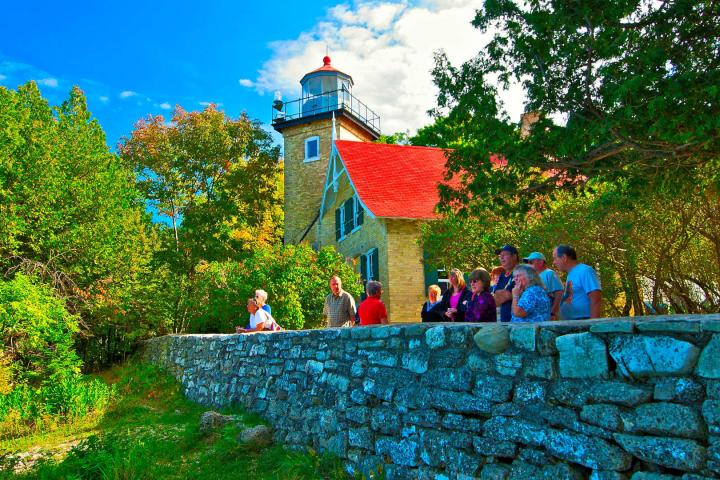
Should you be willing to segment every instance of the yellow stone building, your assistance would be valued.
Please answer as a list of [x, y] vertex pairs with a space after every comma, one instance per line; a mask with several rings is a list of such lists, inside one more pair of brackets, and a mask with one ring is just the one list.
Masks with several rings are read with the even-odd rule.
[[273, 127], [283, 135], [285, 170], [285, 243], [307, 242], [316, 248], [332, 245], [352, 263], [365, 281], [378, 279], [383, 285], [383, 299], [391, 322], [418, 321], [427, 285], [437, 282], [437, 270], [428, 268], [423, 261], [423, 252], [418, 243], [420, 222], [435, 218], [435, 206], [438, 201], [437, 185], [442, 179], [445, 162], [445, 151], [435, 148], [379, 144], [371, 143], [380, 136], [380, 119], [374, 112], [352, 95], [353, 80], [350, 76], [332, 67], [329, 57], [324, 57], [323, 66], [307, 74], [301, 79], [302, 97], [290, 103], [275, 99], [273, 114]]

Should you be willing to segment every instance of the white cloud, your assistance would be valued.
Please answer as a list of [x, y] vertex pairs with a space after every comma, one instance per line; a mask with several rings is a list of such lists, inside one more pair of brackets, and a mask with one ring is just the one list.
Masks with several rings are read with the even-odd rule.
[[[426, 112], [435, 106], [437, 89], [433, 83], [430, 72], [434, 65], [433, 53], [441, 49], [445, 51], [452, 63], [457, 65], [473, 57], [490, 40], [490, 34], [483, 34], [470, 24], [483, 0], [425, 0], [417, 4], [364, 2], [354, 3], [352, 7], [341, 5], [328, 10], [327, 17], [310, 30], [293, 39], [274, 42], [270, 45], [274, 55], [262, 65], [255, 83], [256, 90], [261, 93], [280, 90], [288, 101], [300, 96], [299, 80], [306, 73], [320, 66], [327, 45], [334, 67], [351, 75], [355, 82], [354, 95], [380, 115], [384, 134], [408, 130], [414, 132], [417, 128], [432, 122]], [[513, 88], [503, 95], [506, 109], [513, 120], [518, 120], [523, 109], [524, 95], [521, 89]]]
[[239, 82], [240, 85], [244, 87], [248, 87], [249, 88], [254, 86], [255, 85], [253, 81], [249, 79], [240, 79]]
[[161, 109], [168, 110], [172, 109], [172, 105], [167, 102], [163, 102], [165, 103], [161, 103], [159, 106]]
[[37, 80], [37, 84], [53, 88], [57, 88], [58, 86], [58, 80], [55, 78], [45, 78]]
[[127, 90], [126, 91], [122, 91], [119, 95], [120, 98], [125, 99], [133, 97], [138, 95], [138, 93], [133, 91]]
[[104, 103], [108, 103], [109, 101], [109, 97], [107, 96], [100, 96], [99, 98], [100, 102]]
[[211, 105], [215, 105], [215, 107], [219, 108], [223, 106], [223, 103], [219, 102], [214, 102], [200, 101], [199, 104], [200, 105], [204, 107], [207, 107]]
[[8, 78], [7, 77], [7, 76], [2, 74], [0, 74], [0, 81], [2, 81]]

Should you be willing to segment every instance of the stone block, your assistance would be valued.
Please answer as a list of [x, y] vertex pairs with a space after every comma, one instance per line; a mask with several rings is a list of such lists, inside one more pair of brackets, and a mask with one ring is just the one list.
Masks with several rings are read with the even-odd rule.
[[466, 479], [471, 480], [478, 469], [479, 468], [481, 459], [474, 455], [470, 455], [461, 450], [451, 449], [448, 453], [446, 462], [446, 469], [449, 474], [449, 478]]
[[388, 455], [393, 463], [397, 465], [413, 467], [419, 465], [419, 446], [416, 440], [406, 439], [397, 440], [393, 438], [386, 437], [382, 437], [375, 440], [375, 452], [379, 455]]
[[495, 367], [497, 372], [502, 375], [511, 376], [515, 376], [522, 366], [523, 356], [519, 354], [507, 354], [499, 354], [495, 356]]
[[513, 461], [510, 467], [510, 471], [509, 480], [515, 480], [534, 479], [541, 478], [541, 469], [529, 463], [517, 460]]
[[699, 333], [702, 329], [701, 323], [695, 319], [658, 320], [650, 318], [652, 319], [638, 321], [636, 324], [638, 332], [659, 332], [682, 333]]
[[538, 352], [542, 355], [555, 355], [558, 353], [555, 341], [558, 336], [554, 332], [541, 327], [538, 337], [537, 344], [538, 348]]
[[634, 333], [635, 322], [629, 319], [628, 320], [603, 322], [591, 325], [589, 329], [591, 333]]
[[443, 326], [437, 326], [427, 330], [425, 333], [425, 337], [426, 343], [430, 349], [436, 349], [445, 346], [446, 342], [445, 333], [446, 328]]
[[489, 439], [485, 437], [473, 437], [473, 447], [476, 453], [485, 456], [489, 456], [505, 458], [514, 458], [517, 453], [517, 446], [515, 443], [507, 441], [498, 441]]
[[521, 326], [511, 326], [509, 329], [510, 342], [517, 348], [530, 352], [536, 351], [536, 341], [539, 330], [537, 326], [533, 325], [523, 325]]
[[552, 462], [550, 460], [543, 450], [531, 448], [524, 448], [519, 451], [517, 458], [522, 461], [538, 466], [542, 466], [550, 464]]
[[473, 373], [467, 368], [438, 368], [429, 371], [422, 376], [421, 380], [423, 384], [448, 390], [459, 391], [468, 391], [472, 388], [473, 380]]
[[720, 381], [714, 380], [708, 380], [704, 383], [706, 383], [706, 389], [707, 397], [711, 399], [716, 399], [720, 400]]
[[401, 362], [402, 367], [414, 373], [420, 374], [426, 372], [428, 368], [429, 356], [428, 352], [420, 350], [413, 351], [407, 352], [402, 355]]
[[476, 378], [473, 390], [473, 394], [479, 398], [498, 403], [505, 402], [510, 400], [513, 387], [513, 382], [509, 379], [487, 375], [478, 375]]
[[368, 407], [362, 406], [355, 406], [347, 409], [345, 413], [346, 418], [350, 421], [356, 423], [360, 424], [364, 424], [368, 421], [370, 411]]
[[595, 383], [589, 386], [587, 392], [587, 401], [594, 403], [613, 403], [629, 407], [649, 401], [652, 397], [652, 389], [641, 385], [635, 385], [622, 382], [610, 381]]
[[632, 474], [631, 480], [675, 480], [679, 478], [679, 477], [672, 475], [668, 474], [664, 474], [653, 472], [636, 472]]
[[400, 432], [400, 420], [398, 412], [394, 408], [379, 406], [372, 409], [370, 426], [375, 431], [385, 435], [394, 435]]
[[561, 376], [571, 378], [605, 377], [608, 373], [608, 366], [607, 349], [604, 341], [590, 333], [586, 332], [582, 333], [564, 335], [556, 338], [556, 346], [559, 352], [559, 370]]
[[428, 389], [426, 402], [430, 406], [441, 411], [471, 414], [489, 414], [492, 409], [493, 402], [475, 396], [464, 392], [455, 392], [436, 389]]
[[704, 347], [697, 366], [696, 373], [700, 377], [712, 379], [720, 379], [720, 334], [714, 334], [709, 343]]
[[654, 389], [654, 397], [656, 400], [677, 402], [682, 403], [692, 403], [701, 401], [704, 398], [705, 390], [704, 386], [691, 378], [681, 378], [670, 377], [659, 379], [656, 383]]
[[720, 400], [706, 400], [703, 404], [702, 409], [702, 413], [704, 418], [708, 425], [716, 426], [720, 426]]
[[701, 321], [702, 328], [704, 332], [720, 333], [720, 318], [702, 318]]
[[499, 323], [488, 323], [479, 327], [478, 330], [473, 337], [474, 342], [479, 349], [486, 352], [496, 354], [504, 352], [508, 347], [510, 342], [508, 328], [507, 326]]
[[576, 407], [581, 407], [587, 402], [588, 396], [588, 391], [592, 383], [585, 381], [576, 381], [559, 379], [551, 384], [549, 394], [549, 398], [555, 402]]
[[546, 385], [544, 382], [530, 381], [525, 380], [516, 385], [514, 397], [515, 401], [523, 403], [532, 402], [544, 402], [546, 395]]
[[637, 377], [682, 375], [692, 372], [699, 354], [699, 349], [694, 345], [688, 342], [665, 336], [657, 336], [653, 337], [640, 335], [636, 336], [621, 335], [610, 339], [610, 353], [617, 364], [618, 371], [624, 376], [633, 378]]
[[645, 461], [653, 463], [670, 468], [687, 471], [693, 471], [701, 469], [704, 465], [706, 460], [706, 449], [694, 441], [690, 440], [650, 436], [637, 436], [619, 433], [614, 435], [615, 440], [621, 445], [624, 450]]
[[593, 470], [590, 475], [589, 480], [627, 480], [627, 476], [619, 472], [603, 470]]
[[559, 464], [549, 465], [542, 468], [542, 478], [545, 480], [583, 480], [587, 477], [583, 472], [565, 463], [557, 463]]
[[523, 372], [525, 376], [550, 380], [557, 377], [554, 361], [554, 358], [550, 357], [540, 357], [536, 358], [530, 358], [526, 359]]
[[608, 430], [617, 431], [622, 431], [622, 422], [620, 414], [620, 410], [617, 406], [604, 404], [597, 404], [595, 405], [584, 405], [580, 413], [580, 418], [584, 421], [591, 424], [599, 426]]
[[440, 421], [440, 414], [434, 410], [426, 409], [424, 410], [420, 410], [407, 412], [403, 417], [404, 423], [409, 424], [430, 427], [438, 425]]
[[313, 360], [308, 360], [305, 364], [305, 372], [311, 375], [318, 375], [323, 372], [324, 366], [321, 362]]
[[630, 433], [638, 433], [662, 436], [670, 436], [701, 439], [705, 436], [706, 432], [703, 420], [696, 409], [689, 406], [672, 403], [658, 402], [641, 405], [622, 416], [625, 432]]
[[506, 465], [502, 464], [487, 464], [483, 466], [480, 476], [480, 480], [508, 480], [510, 472], [510, 467]]
[[472, 353], [467, 356], [466, 366], [473, 371], [482, 372], [490, 372], [494, 370], [494, 363], [491, 359], [486, 356], [476, 353]]
[[467, 417], [457, 414], [449, 413], [444, 415], [442, 419], [441, 424], [444, 428], [452, 430], [471, 432], [480, 432], [482, 428], [482, 423], [478, 418]]

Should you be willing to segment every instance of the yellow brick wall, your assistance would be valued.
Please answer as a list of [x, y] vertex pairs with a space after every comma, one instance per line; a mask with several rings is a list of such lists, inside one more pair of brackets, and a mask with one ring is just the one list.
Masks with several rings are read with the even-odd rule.
[[356, 271], [360, 273], [359, 257], [373, 248], [378, 248], [379, 270], [379, 279], [383, 285], [382, 299], [388, 310], [390, 322], [408, 322], [419, 321], [419, 314], [424, 298], [424, 270], [422, 262], [422, 250], [417, 243], [419, 235], [419, 222], [413, 221], [378, 218], [373, 219], [366, 213], [363, 225], [355, 232], [351, 233], [338, 243], [335, 239], [335, 210], [354, 193], [345, 173], [339, 181], [337, 194], [329, 195], [318, 230], [318, 239], [321, 246], [332, 245], [354, 265]]
[[[286, 243], [298, 243], [303, 233], [315, 217], [319, 209], [331, 145], [332, 119], [323, 119], [283, 128], [285, 181], [284, 191], [285, 213], [285, 232], [284, 237]], [[366, 133], [351, 122], [340, 117], [336, 119], [337, 139], [365, 141], [370, 139]], [[305, 163], [305, 139], [318, 135], [320, 141], [319, 160]], [[316, 240], [316, 228], [312, 227], [303, 240], [311, 244]]]
[[388, 280], [392, 286], [390, 294], [389, 303], [392, 309], [392, 322], [411, 322], [420, 321], [420, 312], [425, 296], [425, 285], [423, 261], [423, 252], [417, 241], [420, 235], [420, 222], [411, 220], [385, 219], [388, 247], [387, 262]]

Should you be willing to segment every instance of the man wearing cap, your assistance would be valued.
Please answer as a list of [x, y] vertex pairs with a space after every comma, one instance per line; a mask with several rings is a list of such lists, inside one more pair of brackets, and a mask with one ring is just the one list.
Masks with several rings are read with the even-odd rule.
[[551, 320], [557, 320], [559, 317], [559, 311], [563, 290], [563, 286], [556, 273], [546, 266], [546, 257], [541, 252], [533, 252], [523, 259], [524, 263], [530, 264], [538, 273], [543, 282], [546, 291], [551, 301]]
[[575, 249], [568, 245], [558, 245], [553, 252], [553, 260], [556, 267], [560, 270], [567, 272], [566, 286], [561, 300], [560, 315], [563, 320], [574, 320], [600, 317], [602, 304], [601, 287], [599, 279], [594, 269], [587, 265], [578, 262]]
[[512, 315], [512, 290], [515, 286], [512, 274], [513, 270], [519, 264], [519, 251], [512, 245], [505, 245], [494, 252], [498, 255], [501, 266], [504, 270], [498, 279], [493, 291], [493, 295], [496, 303], [500, 310], [500, 322], [510, 322]]

